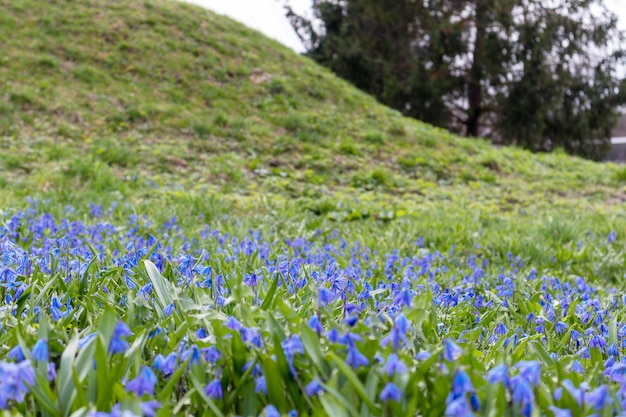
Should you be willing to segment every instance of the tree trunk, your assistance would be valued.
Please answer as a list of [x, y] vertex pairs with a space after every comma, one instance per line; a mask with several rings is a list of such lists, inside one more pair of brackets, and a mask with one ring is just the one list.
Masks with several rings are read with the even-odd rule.
[[483, 75], [484, 43], [486, 32], [485, 23], [485, 9], [484, 0], [476, 0], [476, 13], [475, 17], [476, 31], [476, 37], [474, 46], [472, 67], [470, 68], [467, 91], [468, 107], [466, 126], [466, 136], [478, 136], [480, 128], [480, 118], [482, 114], [482, 88], [481, 83]]

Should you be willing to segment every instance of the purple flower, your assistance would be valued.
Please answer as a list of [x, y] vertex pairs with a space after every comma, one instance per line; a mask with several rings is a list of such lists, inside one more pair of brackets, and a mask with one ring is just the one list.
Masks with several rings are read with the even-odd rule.
[[35, 361], [48, 361], [49, 356], [47, 339], [39, 339], [35, 344], [32, 350], [32, 356]]
[[524, 378], [519, 375], [511, 378], [511, 382], [512, 398], [514, 403], [519, 407], [524, 417], [530, 417], [532, 410], [534, 398], [534, 394], [531, 386], [529, 382]]
[[601, 336], [597, 334], [594, 334], [591, 338], [589, 342], [589, 347], [592, 348], [596, 348], [600, 350], [602, 350], [606, 347], [606, 343], [605, 339]]
[[382, 346], [386, 346], [391, 343], [394, 351], [398, 349], [400, 342], [404, 342], [406, 345], [410, 345], [406, 335], [409, 328], [409, 324], [407, 318], [401, 313], [395, 320], [392, 328], [390, 332], [387, 336], [383, 338], [381, 342]]
[[35, 372], [29, 361], [23, 361], [19, 363], [0, 362], [0, 409], [9, 409], [9, 402], [22, 403], [29, 390], [28, 386], [35, 385]]
[[118, 322], [114, 330], [113, 335], [109, 343], [109, 353], [113, 354], [125, 352], [129, 347], [129, 343], [125, 340], [121, 338], [131, 335], [130, 329], [122, 322]]
[[8, 359], [13, 360], [18, 362], [22, 362], [25, 358], [24, 354], [21, 347], [17, 345], [9, 351], [7, 355]]
[[460, 397], [447, 403], [445, 413], [445, 417], [473, 417], [473, 414], [469, 406], [465, 397]]
[[455, 343], [449, 339], [445, 339], [444, 344], [444, 348], [443, 357], [446, 361], [453, 362], [459, 359], [459, 357], [463, 354], [463, 350]]
[[562, 335], [563, 334], [567, 331], [568, 327], [568, 326], [566, 323], [562, 322], [557, 322], [555, 325], [555, 330], [558, 335]]
[[217, 400], [221, 399], [223, 396], [223, 392], [221, 382], [219, 379], [214, 379], [213, 381], [208, 384], [205, 388], [205, 392], [206, 396], [212, 399]]
[[126, 392], [135, 392], [138, 396], [142, 396], [145, 394], [154, 395], [155, 390], [155, 386], [157, 382], [157, 378], [155, 374], [150, 367], [144, 366], [137, 377], [129, 381], [126, 385]]
[[319, 336], [324, 330], [321, 321], [319, 320], [318, 316], [314, 315], [308, 320], [308, 324], [310, 328], [314, 330]]
[[276, 408], [276, 407], [270, 404], [263, 409], [263, 415], [266, 417], [280, 417], [280, 413]]
[[346, 363], [352, 367], [352, 368], [357, 369], [362, 366], [367, 366], [369, 363], [368, 359], [361, 353], [360, 353], [356, 347], [352, 347], [348, 349], [348, 353], [346, 359]]
[[243, 327], [243, 326], [239, 320], [238, 321], [235, 317], [229, 316], [225, 324], [226, 327], [231, 330], [235, 330], [240, 331]]
[[266, 378], [263, 376], [259, 377], [255, 380], [255, 393], [262, 393], [266, 395], [267, 395], [267, 391]]
[[604, 385], [598, 387], [592, 391], [587, 395], [587, 402], [595, 411], [599, 411], [603, 409], [612, 402], [612, 400], [608, 386]]
[[393, 383], [389, 382], [385, 386], [381, 392], [380, 397], [381, 401], [385, 402], [390, 400], [393, 401], [398, 402], [402, 395], [401, 391]]
[[495, 326], [494, 333], [495, 335], [501, 336], [507, 334], [508, 330], [506, 326], [501, 322], [500, 322]]
[[514, 365], [520, 371], [520, 375], [530, 383], [536, 387], [539, 385], [541, 374], [541, 364], [537, 361], [521, 361]]
[[402, 361], [401, 361], [396, 353], [391, 353], [387, 359], [386, 363], [383, 367], [383, 371], [390, 377], [397, 373], [405, 373], [407, 370], [407, 368]]
[[486, 373], [486, 379], [490, 384], [494, 384], [500, 382], [506, 387], [510, 386], [509, 385], [508, 367], [504, 363], [496, 366]]
[[331, 291], [325, 288], [320, 288], [319, 291], [319, 300], [318, 302], [320, 306], [324, 306], [332, 302], [333, 300], [333, 295]]
[[141, 414], [142, 413], [144, 417], [154, 417], [156, 414], [156, 410], [161, 406], [159, 402], [154, 400], [151, 400], [146, 402], [142, 402], [140, 406], [141, 410]]
[[311, 397], [315, 395], [318, 395], [324, 392], [323, 388], [320, 384], [318, 379], [314, 378], [305, 388], [305, 393], [306, 391], [307, 396]]

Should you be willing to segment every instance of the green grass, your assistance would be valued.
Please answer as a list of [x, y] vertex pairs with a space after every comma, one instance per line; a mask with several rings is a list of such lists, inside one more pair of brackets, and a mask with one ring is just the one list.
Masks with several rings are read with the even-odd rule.
[[[317, 199], [339, 194], [350, 195], [372, 194], [374, 198], [405, 206], [405, 210], [443, 200], [456, 204], [468, 204], [490, 211], [509, 211], [521, 207], [564, 207], [595, 211], [609, 210], [626, 196], [623, 170], [613, 165], [597, 164], [560, 154], [536, 155], [517, 149], [495, 149], [484, 141], [463, 139], [395, 113], [310, 61], [228, 19], [191, 5], [169, 1], [73, 1], [1, 0], [0, 5], [0, 38], [3, 48], [0, 76], [0, 161], [0, 168], [7, 174], [1, 183], [5, 200], [36, 194], [40, 188], [55, 195], [69, 187], [100, 196], [115, 191], [130, 199], [147, 179], [160, 185], [179, 184], [188, 192], [208, 191], [257, 199], [259, 195]], [[259, 82], [259, 74], [269, 74], [271, 80]]]
[[[550, 267], [550, 259], [536, 248], [574, 244], [590, 230], [604, 236], [609, 230], [626, 231], [626, 222], [621, 210], [626, 194], [624, 169], [615, 165], [593, 163], [559, 153], [534, 155], [515, 148], [496, 149], [485, 141], [460, 138], [415, 120], [403, 118], [314, 63], [224, 17], [188, 4], [169, 1], [81, 1], [0, 0], [0, 43], [4, 44], [0, 74], [0, 153], [0, 207], [25, 207], [25, 196], [48, 202], [48, 210], [62, 215], [65, 204], [87, 213], [91, 202], [108, 205], [115, 201], [126, 206], [124, 213], [141, 212], [160, 222], [174, 215], [191, 228], [199, 217], [217, 222], [224, 214], [237, 219], [252, 217], [250, 228], [265, 223], [310, 229], [365, 228], [358, 233], [386, 233], [390, 222], [436, 241], [441, 248], [457, 244], [472, 249], [475, 233], [485, 233], [492, 240], [490, 251], [523, 253]], [[571, 262], [571, 273], [591, 273], [598, 264], [587, 256]], [[258, 83], [260, 75], [269, 74], [271, 80]]]
[[[467, 369], [486, 414], [516, 413], [508, 393], [485, 382], [484, 373], [496, 364], [538, 359], [544, 367], [536, 407], [543, 415], [552, 404], [590, 414], [566, 394], [561, 400], [549, 395], [567, 379], [595, 387], [606, 383], [602, 370], [606, 355], [593, 348], [583, 376], [571, 370], [578, 348], [556, 336], [549, 322], [547, 345], [530, 316], [542, 318], [546, 306], [567, 310], [563, 320], [589, 338], [600, 323], [583, 319], [578, 307], [590, 300], [564, 300], [555, 280], [579, 290], [583, 281], [595, 285], [582, 291], [606, 309], [592, 314], [606, 318], [608, 341], [621, 337], [626, 315], [614, 296], [623, 294], [626, 265], [626, 168], [569, 157], [562, 152], [535, 155], [519, 149], [492, 147], [488, 142], [461, 138], [393, 112], [307, 59], [228, 19], [187, 4], [170, 1], [104, 0], [0, 0], [0, 231], [0, 248], [24, 248], [41, 256], [40, 244], [51, 252], [51, 273], [38, 269], [21, 277], [29, 287], [22, 295], [5, 281], [0, 291], [7, 305], [0, 310], [0, 352], [6, 356], [19, 344], [28, 351], [37, 341], [50, 340], [50, 362], [58, 366], [58, 380], [50, 383], [44, 362], [37, 364], [38, 381], [23, 404], [11, 403], [13, 414], [83, 415], [89, 410], [109, 411], [115, 402], [138, 411], [139, 398], [128, 391], [128, 382], [159, 353], [168, 353], [189, 342], [216, 345], [224, 355], [218, 369], [204, 362], [188, 373], [183, 365], [170, 381], [160, 378], [157, 397], [163, 406], [158, 416], [210, 414], [203, 386], [220, 377], [226, 396], [216, 407], [229, 414], [256, 415], [270, 401], [284, 413], [293, 407], [305, 415], [441, 415], [454, 377], [449, 369]], [[404, 403], [380, 405], [379, 394], [389, 378], [374, 358], [377, 353], [390, 354], [379, 342], [390, 330], [388, 311], [404, 281], [428, 258], [429, 272], [403, 283], [417, 290], [412, 306], [401, 309], [412, 323], [411, 346], [400, 354], [411, 370], [397, 382], [408, 395]], [[336, 303], [322, 307], [318, 287], [328, 284], [314, 280], [292, 292], [268, 271], [288, 259], [301, 266], [302, 278], [314, 272], [321, 278], [336, 263], [335, 279], [366, 271], [354, 292], [338, 290]], [[326, 327], [365, 335], [359, 346], [372, 365], [352, 372], [344, 363], [345, 348], [313, 334], [306, 323], [313, 313], [323, 317]], [[318, 373], [331, 392], [306, 400], [288, 372], [280, 340], [302, 333], [308, 352], [295, 363], [305, 385]], [[193, 284], [174, 288], [184, 252], [207, 263], [232, 292], [219, 308], [214, 286], [200, 289], [196, 272]], [[494, 308], [463, 301], [456, 307], [435, 306], [432, 290], [459, 292], [475, 269], [486, 277], [473, 289]], [[250, 350], [223, 325], [228, 314], [261, 331], [264, 341], [261, 350]], [[105, 354], [116, 320], [124, 320], [133, 330], [132, 347], [126, 355]], [[367, 283], [374, 298], [392, 303], [365, 309], [355, 327], [346, 323], [346, 302], [356, 302]], [[269, 381], [268, 396], [254, 394], [254, 379], [242, 366], [249, 359], [259, 360]], [[458, 340], [463, 333], [465, 354], [458, 360], [437, 363], [444, 337]], [[143, 297], [125, 281], [129, 258], [136, 261], [130, 273], [140, 284], [153, 283], [158, 297]], [[52, 297], [74, 302], [74, 314], [52, 320]], [[150, 273], [142, 261], [162, 252], [170, 255], [161, 273]], [[257, 231], [270, 249], [247, 254], [241, 245], [251, 236]], [[97, 332], [98, 340], [75, 356], [72, 337]], [[18, 253], [1, 256], [2, 274], [10, 275], [25, 258]], [[498, 323], [506, 323], [509, 331], [494, 343], [478, 337]], [[518, 285], [506, 307], [500, 298], [505, 275]], [[254, 291], [240, 284], [246, 275], [257, 270], [265, 281]], [[62, 265], [86, 266], [82, 279], [70, 276]], [[522, 332], [519, 346], [504, 346], [505, 336], [518, 335]], [[426, 363], [413, 359], [419, 350], [434, 353]], [[102, 241], [90, 226], [115, 232]], [[395, 253], [401, 257], [388, 276], [386, 264]], [[169, 319], [163, 310], [172, 297], [177, 304]], [[210, 343], [193, 332], [200, 326], [210, 332]], [[311, 244], [306, 250], [290, 242], [297, 237]], [[45, 212], [57, 220], [53, 232]], [[161, 333], [148, 341], [148, 334], [157, 327]], [[164, 247], [150, 247], [152, 235]], [[79, 252], [66, 246], [68, 241], [82, 248]], [[330, 257], [317, 258], [318, 249]]]

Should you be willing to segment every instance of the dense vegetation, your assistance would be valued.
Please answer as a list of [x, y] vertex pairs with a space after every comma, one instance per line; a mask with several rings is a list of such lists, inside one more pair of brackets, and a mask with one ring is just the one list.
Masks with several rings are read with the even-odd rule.
[[615, 165], [596, 164], [562, 154], [536, 155], [517, 149], [495, 149], [484, 141], [462, 139], [389, 110], [311, 62], [229, 20], [186, 4], [163, 1], [0, 1], [0, 167], [0, 293], [5, 301], [0, 309], [0, 407], [13, 414], [54, 416], [83, 415], [398, 415], [610, 415], [624, 413], [623, 370], [626, 311], [623, 297], [626, 171]]
[[535, 0], [404, 1], [400, 0], [314, 0], [313, 7], [317, 21], [313, 23], [292, 13], [291, 17], [298, 31], [310, 44], [309, 56], [389, 106], [407, 115], [473, 137], [490, 137], [495, 143], [516, 145], [535, 151], [551, 151], [559, 146], [570, 153], [601, 161], [610, 147], [611, 129], [616, 125], [618, 108], [626, 102], [626, 84], [619, 70], [626, 52], [623, 47], [624, 35], [617, 29], [617, 17], [604, 7], [604, 1], [557, 0], [550, 2]]

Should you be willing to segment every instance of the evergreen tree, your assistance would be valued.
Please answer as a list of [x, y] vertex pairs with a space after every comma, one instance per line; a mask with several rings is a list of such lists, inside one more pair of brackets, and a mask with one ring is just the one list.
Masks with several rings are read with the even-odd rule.
[[622, 81], [617, 76], [616, 70], [620, 62], [624, 63], [623, 35], [617, 28], [617, 19], [597, 0], [314, 0], [313, 5], [316, 18], [323, 23], [323, 30], [316, 31], [311, 23], [291, 13], [290, 17], [297, 30], [310, 46], [309, 55], [318, 62], [406, 115], [470, 136], [484, 136], [505, 144], [515, 144], [537, 151], [562, 147], [572, 153], [595, 159], [601, 159], [608, 148], [611, 129], [617, 120], [616, 109], [626, 102]]

